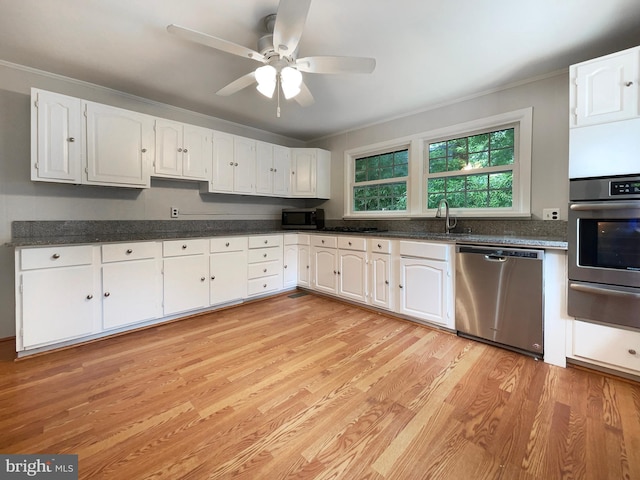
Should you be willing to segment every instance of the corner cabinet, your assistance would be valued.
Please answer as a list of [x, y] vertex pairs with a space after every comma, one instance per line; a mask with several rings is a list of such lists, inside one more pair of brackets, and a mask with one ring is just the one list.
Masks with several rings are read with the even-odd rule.
[[575, 65], [570, 67], [570, 79], [571, 127], [578, 127], [635, 118], [640, 115], [640, 47], [636, 47]]
[[330, 171], [331, 155], [329, 151], [319, 149], [297, 148], [291, 149], [291, 197], [316, 198], [326, 199], [330, 198], [330, 185], [331, 175]]

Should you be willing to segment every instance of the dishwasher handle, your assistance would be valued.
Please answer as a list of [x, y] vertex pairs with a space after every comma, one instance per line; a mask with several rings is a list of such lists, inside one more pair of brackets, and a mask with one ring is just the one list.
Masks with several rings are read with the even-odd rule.
[[493, 254], [487, 254], [483, 256], [485, 260], [490, 262], [503, 263], [507, 261], [507, 257], [499, 255]]

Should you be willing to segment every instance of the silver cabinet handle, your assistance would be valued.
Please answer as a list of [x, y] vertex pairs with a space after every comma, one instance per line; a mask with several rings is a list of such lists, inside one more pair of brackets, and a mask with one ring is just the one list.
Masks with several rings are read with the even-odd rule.
[[109, 297], [110, 296], [110, 292], [105, 292], [104, 295], [105, 297]]
[[629, 87], [633, 85], [633, 82], [631, 81], [627, 82], [625, 84], [626, 87]]
[[263, 268], [263, 273], [266, 273], [267, 271], [266, 267], [264, 270]]
[[146, 147], [145, 149], [144, 147], [141, 151], [143, 152], [141, 153], [146, 153], [147, 151]]
[[266, 258], [267, 256], [266, 252], [264, 255], [263, 253], [263, 257]]
[[238, 166], [238, 163], [234, 163], [234, 166]]
[[403, 285], [399, 285], [399, 288], [402, 289], [403, 287]]
[[182, 152], [183, 151], [182, 148], [178, 148], [177, 150], [178, 152]]
[[211, 280], [215, 280], [216, 277], [215, 276], [211, 276]]
[[636, 353], [637, 353], [635, 349], [630, 349], [629, 348], [628, 353], [632, 355], [636, 355]]
[[267, 284], [263, 284], [263, 288], [266, 288], [267, 286]]
[[53, 259], [59, 259], [60, 257], [61, 256], [57, 253], [54, 253], [52, 256]]
[[89, 300], [93, 299], [93, 295], [91, 294], [89, 294], [85, 297]]
[[182, 249], [187, 249], [187, 245], [185, 244], [183, 244], [182, 247]]
[[[285, 268], [283, 269], [287, 269], [288, 266], [286, 265], [282, 266]], [[265, 271], [266, 271], [266, 270], [265, 269]]]
[[232, 166], [234, 165], [234, 162], [230, 162], [229, 165]]
[[277, 169], [275, 168], [272, 170], [275, 172], [277, 172]]
[[226, 242], [225, 245], [227, 247], [229, 247], [230, 243], [228, 242]]
[[385, 284], [388, 285], [389, 285], [389, 281], [387, 280], [385, 280]]
[[133, 251], [132, 249], [127, 249], [126, 252], [126, 254], [130, 254], [134, 252]]
[[69, 137], [68, 140], [68, 142], [72, 143], [75, 142], [75, 138], [73, 137]]
[[188, 149], [186, 148], [184, 148], [183, 151], [183, 153], [188, 153]]
[[269, 170], [273, 172], [275, 170], [273, 168], [269, 168], [271, 169]]
[[201, 276], [201, 280], [203, 283], [206, 279], [207, 278], [203, 276], [202, 278]]

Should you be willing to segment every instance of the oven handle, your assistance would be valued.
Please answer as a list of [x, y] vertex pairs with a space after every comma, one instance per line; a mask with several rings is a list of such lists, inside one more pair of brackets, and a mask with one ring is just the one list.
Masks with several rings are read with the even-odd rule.
[[604, 295], [620, 297], [634, 299], [640, 299], [640, 294], [638, 293], [629, 292], [598, 287], [585, 285], [582, 284], [570, 283], [569, 288], [573, 290], [585, 293], [588, 293]]
[[640, 202], [627, 202], [611, 201], [613, 202], [599, 203], [587, 203], [571, 204], [570, 209], [574, 211], [599, 210], [613, 210], [632, 209], [636, 209], [640, 208]]

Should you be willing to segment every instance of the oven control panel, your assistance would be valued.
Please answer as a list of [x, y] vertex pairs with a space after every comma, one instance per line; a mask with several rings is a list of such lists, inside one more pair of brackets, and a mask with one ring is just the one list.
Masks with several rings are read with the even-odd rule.
[[628, 181], [610, 181], [610, 195], [612, 196], [621, 195], [640, 194], [640, 180]]

